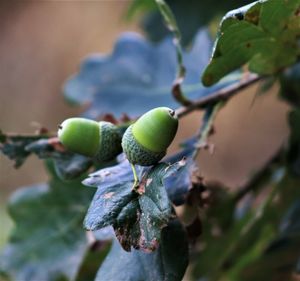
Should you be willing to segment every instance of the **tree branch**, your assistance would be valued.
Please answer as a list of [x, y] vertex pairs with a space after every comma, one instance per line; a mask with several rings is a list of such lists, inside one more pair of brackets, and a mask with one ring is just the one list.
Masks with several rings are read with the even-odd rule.
[[217, 115], [217, 114], [222, 107], [223, 103], [222, 101], [217, 102], [219, 103], [214, 104], [211, 108], [207, 109], [205, 114], [203, 118], [203, 122], [202, 126], [198, 135], [198, 140], [195, 146], [195, 150], [193, 154], [193, 160], [194, 158], [195, 160], [199, 153], [200, 149], [201, 149], [207, 146], [207, 142], [210, 135], [212, 135], [214, 122]]
[[195, 101], [191, 104], [188, 106], [184, 106], [177, 109], [176, 108], [176, 113], [179, 119], [180, 118], [181, 118], [192, 112], [192, 111], [204, 108], [209, 105], [210, 105], [219, 101], [224, 101], [236, 94], [243, 89], [253, 84], [261, 79], [262, 79], [262, 77], [255, 74], [248, 74], [247, 79], [243, 79], [240, 81], [227, 87], [221, 89], [213, 93], [208, 96], [203, 97]]

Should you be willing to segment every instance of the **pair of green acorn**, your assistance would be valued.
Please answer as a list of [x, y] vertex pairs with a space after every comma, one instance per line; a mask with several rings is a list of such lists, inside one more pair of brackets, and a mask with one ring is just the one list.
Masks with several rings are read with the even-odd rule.
[[[70, 118], [66, 120], [59, 126], [58, 137], [62, 144], [70, 151], [94, 158], [100, 162], [108, 161], [114, 158], [123, 150], [129, 161], [132, 165], [150, 166], [155, 164], [161, 160], [165, 155], [168, 147], [173, 140], [176, 134], [178, 126], [178, 119], [174, 110], [166, 107], [159, 107], [151, 110], [140, 117], [135, 123], [128, 127], [122, 137], [118, 127], [111, 123], [102, 121], [98, 122], [83, 118]], [[135, 179], [136, 179], [135, 169], [134, 171]]]

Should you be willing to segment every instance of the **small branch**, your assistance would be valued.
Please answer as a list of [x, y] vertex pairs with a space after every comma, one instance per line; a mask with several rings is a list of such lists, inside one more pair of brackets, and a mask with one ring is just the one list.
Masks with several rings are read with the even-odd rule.
[[193, 102], [185, 97], [185, 96], [182, 91], [181, 85], [184, 79], [182, 78], [184, 77], [177, 77], [175, 81], [174, 82], [172, 89], [172, 92], [174, 99], [182, 105], [185, 106], [189, 106], [193, 104]]
[[246, 79], [244, 79], [234, 84], [230, 85], [229, 86], [216, 91], [208, 96], [203, 97], [195, 101], [191, 104], [188, 106], [181, 107], [176, 110], [176, 115], [177, 113], [178, 118], [181, 118], [192, 112], [192, 111], [204, 108], [209, 105], [215, 103], [219, 101], [225, 101], [231, 97], [236, 94], [241, 90], [248, 87], [261, 79], [262, 79], [262, 77], [255, 74], [249, 74]]
[[169, 7], [164, 0], [156, 0], [156, 2], [160, 12], [164, 19], [166, 25], [169, 30], [173, 33], [174, 37], [174, 44], [176, 48], [177, 61], [178, 65], [177, 75], [172, 87], [172, 94], [176, 101], [185, 106], [191, 105], [192, 103], [184, 94], [181, 87], [183, 81], [185, 76], [186, 70], [183, 63], [183, 54], [181, 44], [181, 34], [179, 29], [175, 18], [172, 11]]
[[201, 128], [198, 136], [198, 140], [195, 146], [196, 148], [193, 154], [193, 158], [194, 160], [198, 156], [199, 152], [202, 148], [206, 147], [208, 137], [212, 134], [213, 130], [213, 125], [217, 114], [225, 102], [221, 101], [209, 108], [205, 115], [203, 119], [203, 124]]

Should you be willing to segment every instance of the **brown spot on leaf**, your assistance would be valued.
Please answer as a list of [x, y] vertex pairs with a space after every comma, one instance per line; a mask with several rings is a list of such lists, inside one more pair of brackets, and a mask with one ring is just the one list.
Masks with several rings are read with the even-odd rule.
[[180, 167], [182, 167], [186, 165], [187, 159], [186, 157], [183, 157], [178, 163]]
[[203, 77], [203, 83], [205, 86], [209, 86], [213, 84], [214, 82], [214, 77], [213, 75], [209, 73], [210, 74], [205, 73], [205, 75]]
[[159, 244], [157, 240], [152, 240], [154, 241], [151, 241], [150, 247], [148, 244], [147, 247], [143, 248], [142, 247], [140, 248], [143, 252], [150, 253], [154, 251], [158, 248]]
[[114, 194], [114, 192], [109, 192], [103, 195], [104, 200], [105, 199], [110, 199]]
[[141, 235], [139, 240], [140, 250], [144, 251], [142, 252], [150, 253], [154, 251], [158, 248], [159, 244], [157, 240], [158, 239], [153, 239], [150, 244], [147, 244], [146, 246], [145, 242], [146, 238], [145, 237], [144, 232], [145, 231], [141, 230]]
[[140, 195], [144, 194], [145, 193], [145, 189], [146, 183], [145, 182], [141, 182], [136, 189], [136, 192]]
[[130, 233], [129, 226], [130, 225], [126, 224], [121, 228], [122, 227], [115, 228], [114, 226], [115, 233], [118, 240], [122, 247], [125, 251], [130, 252], [131, 250], [131, 245], [133, 242], [133, 245], [132, 246], [137, 249], [136, 246], [133, 241], [131, 241], [132, 236], [131, 238]]
[[259, 21], [260, 11], [261, 10], [255, 9], [257, 10], [249, 11], [247, 12], [245, 16], [245, 20], [246, 20], [256, 25], [257, 25]]

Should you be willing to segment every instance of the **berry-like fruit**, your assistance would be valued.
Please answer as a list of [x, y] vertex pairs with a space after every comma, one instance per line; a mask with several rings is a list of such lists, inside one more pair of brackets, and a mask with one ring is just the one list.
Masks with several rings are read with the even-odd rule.
[[95, 159], [99, 162], [103, 162], [111, 160], [117, 156], [122, 150], [121, 143], [122, 137], [118, 129], [118, 127], [113, 124], [109, 122], [101, 121], [100, 123], [99, 121], [100, 135], [99, 147], [95, 157]]
[[69, 118], [64, 121], [59, 127], [58, 133], [58, 137], [61, 142], [69, 151], [91, 157], [95, 155], [99, 149], [100, 137], [100, 130], [98, 122], [91, 120], [83, 118]]
[[69, 118], [62, 123], [59, 127], [58, 135], [59, 139], [66, 148], [70, 151], [87, 156], [92, 157], [98, 162], [104, 162], [110, 160], [114, 158], [122, 151], [121, 144], [121, 135], [115, 125], [111, 123], [102, 121], [98, 122], [91, 120], [83, 118]]
[[165, 155], [168, 147], [173, 140], [176, 134], [178, 126], [178, 119], [174, 110], [166, 107], [159, 107], [149, 111], [143, 115], [132, 125], [125, 132], [122, 139], [122, 147], [130, 163], [145, 166], [153, 165], [160, 161]]

